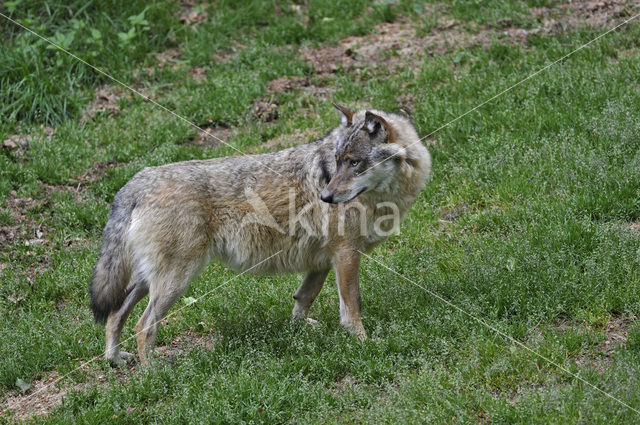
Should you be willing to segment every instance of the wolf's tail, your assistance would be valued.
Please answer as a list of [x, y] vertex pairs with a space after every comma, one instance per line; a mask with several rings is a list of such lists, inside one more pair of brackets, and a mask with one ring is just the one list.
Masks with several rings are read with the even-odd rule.
[[126, 290], [131, 274], [131, 262], [126, 247], [126, 237], [135, 203], [124, 202], [121, 198], [127, 198], [119, 192], [114, 199], [113, 206], [108, 222], [104, 230], [100, 257], [94, 270], [89, 289], [90, 303], [96, 323], [104, 323], [111, 312], [120, 308], [127, 294]]

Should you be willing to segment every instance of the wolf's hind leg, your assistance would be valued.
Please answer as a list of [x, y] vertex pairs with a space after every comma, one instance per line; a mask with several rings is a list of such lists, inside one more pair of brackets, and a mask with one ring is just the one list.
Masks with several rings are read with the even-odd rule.
[[119, 310], [112, 311], [108, 317], [106, 325], [106, 344], [105, 357], [114, 365], [119, 365], [133, 357], [131, 354], [120, 350], [120, 338], [122, 330], [127, 318], [134, 307], [148, 292], [148, 288], [144, 281], [136, 281], [133, 288], [129, 292]]
[[309, 309], [322, 288], [330, 269], [325, 270], [310, 272], [306, 275], [299, 287], [293, 296], [295, 303], [292, 313], [293, 319], [303, 319], [307, 318]]
[[184, 292], [193, 278], [201, 268], [202, 264], [192, 264], [188, 267], [178, 269], [161, 277], [157, 277], [151, 281], [149, 289], [150, 298], [149, 303], [136, 325], [138, 353], [142, 364], [146, 364], [148, 356], [155, 346], [155, 342], [158, 326], [160, 322], [175, 302]]

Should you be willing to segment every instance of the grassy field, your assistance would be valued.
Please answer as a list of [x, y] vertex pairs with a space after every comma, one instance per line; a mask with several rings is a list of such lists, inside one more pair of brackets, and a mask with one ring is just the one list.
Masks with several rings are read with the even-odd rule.
[[[640, 414], [565, 372], [569, 371], [640, 411], [640, 88], [640, 18], [633, 21], [426, 139], [433, 156], [433, 175], [397, 234], [373, 252], [374, 258], [550, 360], [553, 364], [456, 310], [372, 260], [362, 263], [363, 322], [370, 338], [360, 343], [340, 329], [333, 272], [310, 313], [321, 324], [309, 327], [290, 321], [291, 297], [302, 276], [241, 276], [169, 318], [158, 333], [159, 359], [149, 367], [112, 368], [101, 358], [85, 364], [104, 350], [104, 329], [93, 323], [86, 293], [113, 195], [144, 166], [237, 154], [232, 148], [198, 134], [197, 130], [0, 16], [0, 141], [0, 373], [0, 422], [28, 419], [38, 423], [550, 423], [639, 424]], [[262, 152], [311, 141], [340, 122], [331, 100], [354, 108], [371, 107], [409, 113], [423, 136], [640, 11], [632, 2], [565, 2], [551, 0], [422, 2], [414, 1], [219, 1], [211, 4], [191, 2], [13, 0], [1, 3], [1, 11], [245, 152]], [[221, 264], [212, 263], [184, 296], [197, 298], [236, 275]], [[128, 321], [123, 339], [133, 335], [133, 320]], [[137, 318], [144, 308], [144, 300], [131, 315]], [[123, 349], [135, 352], [133, 339]]]

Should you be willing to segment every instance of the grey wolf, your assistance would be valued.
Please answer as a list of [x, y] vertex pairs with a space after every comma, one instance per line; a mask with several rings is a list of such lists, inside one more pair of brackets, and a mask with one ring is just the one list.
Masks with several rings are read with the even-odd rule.
[[143, 365], [154, 346], [158, 323], [211, 258], [218, 258], [234, 269], [263, 273], [306, 273], [294, 296], [293, 318], [305, 319], [331, 268], [335, 269], [340, 303], [340, 324], [360, 338], [367, 336], [362, 323], [359, 278], [361, 252], [368, 252], [385, 239], [396, 223], [388, 217], [403, 218], [428, 179], [431, 165], [430, 153], [421, 143], [413, 123], [404, 116], [378, 110], [354, 111], [334, 104], [341, 114], [342, 123], [316, 142], [266, 154], [180, 162], [141, 170], [117, 192], [103, 235], [101, 250], [89, 287], [91, 307], [97, 322], [106, 324], [106, 358], [117, 365], [133, 356], [118, 349], [122, 328], [133, 307], [148, 294], [150, 301], [136, 325], [138, 354]]

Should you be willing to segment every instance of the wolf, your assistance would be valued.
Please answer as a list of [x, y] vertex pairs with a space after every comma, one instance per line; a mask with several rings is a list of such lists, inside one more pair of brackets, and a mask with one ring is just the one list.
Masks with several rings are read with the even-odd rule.
[[393, 232], [427, 182], [431, 167], [431, 155], [421, 143], [412, 121], [403, 115], [373, 109], [356, 111], [334, 104], [341, 116], [341, 123], [317, 141], [273, 153], [188, 161], [143, 169], [124, 185], [114, 197], [111, 213], [104, 230], [100, 254], [89, 287], [90, 305], [97, 323], [106, 323], [106, 358], [117, 366], [134, 356], [119, 349], [120, 337], [125, 321], [133, 308], [147, 294], [150, 302], [136, 324], [137, 349], [141, 363], [146, 364], [154, 346], [158, 324], [191, 282], [211, 259], [217, 258], [234, 269], [262, 273], [306, 273], [294, 295], [293, 318], [305, 320], [331, 269], [335, 269], [339, 298], [340, 324], [361, 339], [367, 337], [362, 323], [359, 269], [362, 254], [370, 251]]

